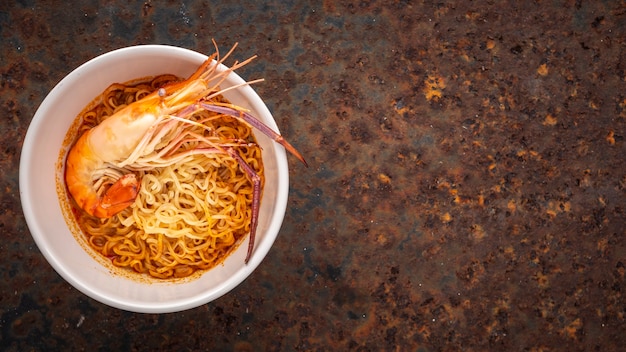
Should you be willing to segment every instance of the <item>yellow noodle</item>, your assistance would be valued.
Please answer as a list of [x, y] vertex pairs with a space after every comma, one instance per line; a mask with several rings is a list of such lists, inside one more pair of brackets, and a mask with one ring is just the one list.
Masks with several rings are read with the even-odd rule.
[[[218, 264], [233, 249], [233, 245], [250, 231], [250, 223], [253, 186], [236, 161], [225, 153], [217, 151], [188, 155], [171, 165], [163, 161], [168, 157], [155, 154], [150, 165], [165, 165], [157, 167], [144, 167], [133, 170], [141, 180], [140, 191], [133, 205], [110, 219], [98, 219], [83, 213], [77, 214], [77, 219], [91, 247], [111, 260], [114, 265], [163, 279], [188, 276], [199, 270], [206, 270]], [[191, 118], [205, 125], [191, 128], [186, 132], [188, 136], [196, 136], [212, 146], [225, 145], [233, 146], [247, 163], [262, 177], [263, 173], [260, 148], [256, 144], [250, 128], [232, 117], [209, 112], [198, 112]], [[170, 75], [162, 75], [152, 80], [131, 85], [114, 84], [104, 92], [100, 103], [82, 117], [81, 131], [94, 127], [116, 111], [177, 78]], [[130, 171], [113, 169], [99, 174], [98, 186], [102, 192], [123, 174]], [[177, 151], [191, 150], [199, 145], [199, 141], [187, 140], [176, 146]]]

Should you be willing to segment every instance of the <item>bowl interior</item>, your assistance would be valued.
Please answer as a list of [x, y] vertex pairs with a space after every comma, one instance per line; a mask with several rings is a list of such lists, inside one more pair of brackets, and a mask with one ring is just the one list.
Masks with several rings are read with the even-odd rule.
[[[31, 233], [40, 250], [56, 271], [66, 280], [83, 293], [105, 304], [125, 310], [148, 313], [163, 313], [189, 309], [209, 302], [228, 292], [250, 275], [269, 251], [280, 229], [285, 211], [288, 191], [288, 174], [286, 156], [284, 149], [256, 130], [255, 135], [261, 147], [265, 173], [265, 183], [261, 205], [254, 253], [246, 266], [244, 262], [248, 242], [247, 238], [224, 262], [195, 279], [166, 281], [145, 277], [140, 280], [117, 274], [114, 269], [98, 261], [77, 240], [68, 227], [62, 211], [57, 190], [61, 187], [63, 166], [58, 163], [66, 134], [72, 123], [83, 108], [111, 84], [166, 73], [187, 77], [208, 57], [200, 53], [177, 47], [157, 45], [146, 45], [119, 49], [92, 59], [69, 74], [45, 98], [34, 116], [25, 138], [20, 163], [20, 191], [23, 210]], [[276, 123], [264, 103], [251, 87], [245, 86], [230, 91], [224, 94], [231, 102], [251, 110], [252, 114], [277, 131]], [[222, 87], [227, 87], [244, 82], [242, 78], [232, 72]]]

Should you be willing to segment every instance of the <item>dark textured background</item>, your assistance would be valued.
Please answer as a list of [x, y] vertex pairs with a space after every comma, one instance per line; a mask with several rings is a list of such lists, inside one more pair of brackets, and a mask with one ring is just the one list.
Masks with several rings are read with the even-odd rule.
[[[626, 168], [624, 161], [626, 126], [626, 3], [622, 1], [460, 1], [419, 3], [408, 1], [253, 1], [197, 1], [137, 2], [127, 5], [112, 0], [56, 1], [25, 0], [0, 4], [0, 276], [0, 349], [12, 351], [77, 350], [210, 350], [261, 351], [322, 350], [397, 351], [480, 350], [543, 351], [553, 350], [616, 351], [626, 345], [626, 220]], [[75, 67], [104, 52], [135, 44], [171, 44], [210, 54], [212, 37], [224, 48], [239, 41], [238, 58], [260, 55], [253, 64], [238, 71], [245, 79], [266, 78], [254, 88], [266, 101], [284, 135], [308, 158], [308, 170], [290, 157], [291, 183], [287, 214], [275, 246], [255, 273], [231, 293], [202, 307], [174, 314], [135, 314], [111, 308], [82, 295], [57, 275], [39, 252], [27, 229], [20, 205], [18, 183], [20, 147], [33, 114], [51, 88]]]

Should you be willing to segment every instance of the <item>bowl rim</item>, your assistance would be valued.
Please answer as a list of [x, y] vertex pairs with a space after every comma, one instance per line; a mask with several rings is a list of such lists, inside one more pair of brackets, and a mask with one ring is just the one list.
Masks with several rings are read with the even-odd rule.
[[[73, 70], [54, 86], [44, 99], [33, 116], [23, 142], [20, 159], [19, 180], [19, 188], [22, 208], [28, 228], [40, 251], [56, 272], [74, 287], [86, 295], [100, 302], [115, 308], [142, 313], [167, 313], [191, 309], [210, 302], [229, 292], [250, 276], [269, 252], [282, 225], [287, 203], [289, 183], [289, 176], [286, 152], [282, 146], [275, 144], [272, 153], [276, 157], [277, 179], [277, 194], [272, 206], [274, 210], [267, 229], [261, 242], [258, 233], [254, 252], [247, 265], [243, 265], [233, 276], [229, 277], [215, 288], [204, 293], [165, 302], [148, 302], [128, 301], [123, 298], [105, 294], [92, 285], [87, 285], [70, 274], [66, 264], [57, 254], [50, 250], [45, 234], [47, 230], [43, 228], [34, 209], [37, 197], [29, 186], [37, 148], [36, 138], [38, 133], [41, 133], [48, 109], [59, 99], [65, 85], [70, 85], [80, 77], [86, 69], [110, 60], [116, 60], [127, 55], [147, 55], [159, 53], [197, 61], [198, 65], [207, 59], [207, 55], [188, 49], [170, 45], [149, 44], [124, 47], [107, 52], [90, 59]], [[246, 85], [235, 89], [247, 98], [268, 125], [280, 134], [275, 120], [264, 102], [252, 87]], [[243, 241], [235, 253], [231, 253], [225, 260], [233, 259], [234, 255], [247, 247], [249, 236]], [[235, 81], [245, 82], [237, 73], [233, 72], [227, 77]], [[169, 281], [162, 285], [172, 285]], [[178, 282], [173, 285], [180, 285], [184, 282]], [[221, 64], [221, 69], [227, 68]], [[110, 81], [107, 85], [116, 82]]]

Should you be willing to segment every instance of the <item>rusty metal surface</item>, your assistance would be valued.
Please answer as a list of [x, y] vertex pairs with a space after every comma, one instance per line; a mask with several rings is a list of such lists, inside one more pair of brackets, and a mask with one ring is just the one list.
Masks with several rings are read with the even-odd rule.
[[[0, 344], [6, 350], [231, 350], [240, 351], [343, 350], [375, 351], [502, 350], [617, 350], [626, 344], [626, 219], [626, 167], [624, 163], [626, 124], [626, 6], [623, 2], [524, 2], [464, 1], [415, 3], [407, 1], [257, 1], [243, 5], [235, 1], [150, 1], [125, 4], [104, 0], [79, 2], [26, 0], [0, 5], [0, 188]], [[308, 158], [308, 170], [290, 158], [291, 183], [288, 210], [277, 242], [257, 271], [231, 293], [209, 304], [180, 313], [159, 315], [129, 313], [105, 306], [81, 294], [57, 275], [44, 259], [29, 234], [19, 202], [18, 175], [20, 148], [32, 116], [50, 89], [75, 67], [104, 52], [135, 44], [171, 44], [209, 53], [214, 39], [224, 47], [239, 41], [238, 57], [259, 56], [255, 63], [238, 72], [247, 79], [263, 77], [267, 81], [255, 87], [274, 115], [283, 134]]]

